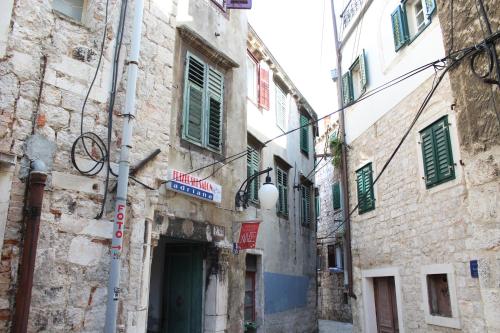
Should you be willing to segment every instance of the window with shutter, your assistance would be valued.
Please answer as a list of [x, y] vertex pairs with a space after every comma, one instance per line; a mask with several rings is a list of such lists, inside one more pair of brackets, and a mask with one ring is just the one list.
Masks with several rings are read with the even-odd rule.
[[344, 106], [349, 104], [353, 99], [352, 89], [352, 81], [351, 72], [349, 71], [342, 76], [342, 86], [343, 102]]
[[315, 188], [315, 215], [316, 219], [319, 219], [320, 215], [320, 200], [319, 189], [317, 188]]
[[259, 107], [269, 110], [269, 71], [263, 68], [260, 68], [259, 73]]
[[409, 38], [407, 30], [408, 31], [406, 19], [406, 15], [404, 11], [404, 7], [400, 4], [396, 9], [391, 15], [391, 19], [394, 39], [395, 51], [398, 51], [401, 47], [405, 45]]
[[[260, 154], [258, 150], [253, 147], [248, 146], [247, 163], [247, 178], [259, 172], [260, 170]], [[251, 181], [249, 185], [249, 199], [253, 202], [258, 202], [259, 178], [258, 176], [257, 178]]]
[[300, 213], [301, 217], [301, 224], [304, 226], [309, 226], [311, 222], [312, 217], [311, 216], [311, 191], [310, 187], [305, 185], [301, 185], [300, 189], [301, 191], [301, 209]]
[[454, 164], [449, 133], [449, 128], [447, 116], [445, 116], [429, 126], [420, 132], [421, 138], [422, 156], [424, 167], [426, 188], [430, 188], [455, 178]]
[[356, 171], [357, 179], [358, 208], [359, 215], [360, 214], [373, 210], [375, 207], [375, 203], [373, 185], [372, 164], [370, 163], [360, 169]]
[[339, 182], [335, 182], [332, 187], [332, 193], [333, 209], [336, 210], [340, 209], [341, 207], [340, 185], [340, 183]]
[[284, 131], [286, 130], [285, 126], [287, 115], [287, 106], [286, 93], [277, 85], [275, 85], [276, 105], [276, 116], [277, 126]]
[[283, 216], [288, 217], [288, 173], [280, 167], [276, 167], [276, 177], [279, 196], [277, 206], [277, 213]]
[[185, 84], [183, 119], [183, 138], [189, 141], [217, 152], [222, 152], [223, 108], [224, 79], [222, 74], [193, 55], [188, 53], [186, 59]]
[[309, 154], [309, 120], [304, 114], [300, 114], [300, 145], [301, 151], [307, 155]]

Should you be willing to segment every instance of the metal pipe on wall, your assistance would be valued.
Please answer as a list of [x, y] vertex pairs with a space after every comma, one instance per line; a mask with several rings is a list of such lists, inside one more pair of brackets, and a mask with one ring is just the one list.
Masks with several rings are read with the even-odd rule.
[[108, 294], [106, 314], [105, 333], [116, 333], [118, 305], [121, 292], [120, 287], [121, 265], [121, 259], [124, 233], [125, 229], [128, 185], [129, 172], [130, 167], [129, 156], [132, 143], [133, 121], [135, 117], [135, 106], [139, 56], [142, 28], [144, 0], [136, 0], [134, 18], [132, 29], [131, 44], [131, 49], [128, 61], [128, 72], [124, 117], [119, 163], [119, 171], [118, 176], [113, 229], [111, 251], [111, 266], [108, 287]]
[[347, 278], [348, 284], [347, 284], [349, 296], [354, 298], [353, 287], [352, 264], [351, 241], [349, 205], [347, 160], [346, 137], [345, 128], [344, 105], [341, 82], [340, 82], [342, 74], [341, 69], [341, 63], [342, 57], [341, 50], [341, 46], [338, 38], [337, 23], [335, 11], [334, 0], [331, 0], [331, 5], [333, 24], [334, 39], [337, 58], [337, 72], [338, 74], [337, 85], [338, 105], [340, 106], [341, 110], [339, 117], [340, 123], [340, 137], [342, 142], [341, 153], [341, 179], [343, 204], [344, 210], [343, 210], [345, 229], [345, 246]]
[[22, 262], [21, 263], [17, 290], [12, 332], [15, 333], [26, 333], [27, 331], [32, 292], [34, 271], [40, 224], [40, 218], [44, 193], [44, 189], [46, 184], [47, 172], [36, 170], [36, 166], [34, 170], [29, 174], [28, 197], [24, 218], [26, 225], [23, 244]]

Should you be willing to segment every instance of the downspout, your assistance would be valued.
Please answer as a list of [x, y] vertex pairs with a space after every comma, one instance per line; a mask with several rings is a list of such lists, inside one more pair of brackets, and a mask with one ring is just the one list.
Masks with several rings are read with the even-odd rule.
[[340, 136], [342, 144], [341, 151], [341, 179], [344, 221], [345, 227], [345, 242], [346, 268], [348, 276], [347, 281], [348, 281], [347, 286], [349, 296], [354, 298], [356, 297], [353, 292], [352, 258], [351, 247], [351, 235], [349, 207], [348, 182], [347, 153], [344, 110], [344, 104], [342, 90], [342, 86], [340, 81], [342, 76], [341, 65], [342, 56], [341, 51], [341, 46], [338, 38], [337, 23], [334, 4], [334, 0], [331, 0], [331, 5], [335, 46], [337, 58], [337, 85], [338, 105], [340, 106], [341, 110], [339, 117], [340, 123]]
[[28, 199], [24, 215], [26, 227], [23, 244], [24, 245], [20, 270], [20, 275], [17, 290], [12, 332], [15, 333], [26, 333], [27, 331], [32, 292], [34, 271], [38, 240], [40, 225], [40, 218], [45, 187], [47, 176], [45, 165], [42, 161], [37, 160], [31, 163], [31, 171], [29, 175], [29, 181], [27, 193]]
[[133, 121], [135, 117], [135, 103], [139, 56], [143, 16], [144, 0], [137, 0], [135, 6], [135, 11], [132, 29], [130, 56], [128, 62], [128, 72], [124, 117], [119, 163], [119, 169], [117, 185], [117, 189], [111, 250], [111, 264], [108, 288], [108, 295], [106, 312], [105, 333], [116, 333], [118, 305], [121, 292], [120, 287], [121, 260], [123, 240], [125, 228], [128, 185], [129, 171], [130, 167], [129, 156], [132, 145], [132, 141]]

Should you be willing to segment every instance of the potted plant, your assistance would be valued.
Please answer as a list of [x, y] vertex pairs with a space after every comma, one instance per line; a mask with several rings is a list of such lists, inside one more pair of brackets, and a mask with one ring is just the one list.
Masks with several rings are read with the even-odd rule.
[[256, 333], [257, 327], [257, 323], [256, 323], [252, 321], [248, 321], [244, 323], [244, 332], [247, 333]]

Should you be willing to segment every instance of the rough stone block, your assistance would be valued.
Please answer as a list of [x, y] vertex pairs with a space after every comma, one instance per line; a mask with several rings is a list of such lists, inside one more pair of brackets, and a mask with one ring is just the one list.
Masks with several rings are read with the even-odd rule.
[[74, 238], [71, 242], [68, 255], [68, 260], [69, 262], [85, 266], [94, 265], [98, 263], [104, 251], [103, 245], [96, 243], [92, 242], [88, 237], [79, 236]]

